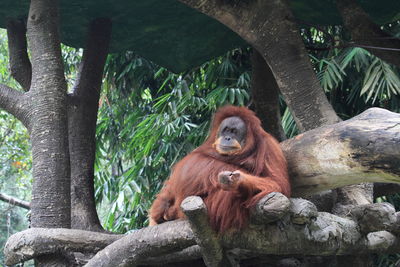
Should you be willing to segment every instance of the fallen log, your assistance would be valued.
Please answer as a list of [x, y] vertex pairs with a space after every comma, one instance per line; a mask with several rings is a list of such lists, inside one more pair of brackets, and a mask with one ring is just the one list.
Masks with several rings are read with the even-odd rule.
[[281, 143], [283, 149], [287, 158], [292, 185], [293, 196], [309, 196], [319, 192], [348, 185], [366, 182], [400, 183], [400, 115], [380, 108], [371, 108], [361, 114], [348, 120], [332, 125], [318, 128], [304, 133]]

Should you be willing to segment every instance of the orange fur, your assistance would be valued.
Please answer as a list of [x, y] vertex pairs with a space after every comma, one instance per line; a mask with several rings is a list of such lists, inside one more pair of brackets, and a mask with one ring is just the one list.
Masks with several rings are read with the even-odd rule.
[[[223, 232], [229, 229], [241, 229], [247, 225], [250, 209], [266, 194], [278, 191], [290, 197], [290, 186], [285, 158], [278, 142], [261, 128], [260, 120], [249, 109], [242, 107], [226, 106], [216, 111], [209, 136], [202, 145], [193, 151], [174, 166], [170, 177], [161, 191], [157, 196], [150, 210], [150, 219], [153, 224], [185, 217], [180, 209], [180, 205], [184, 198], [194, 195], [202, 197], [207, 207], [211, 225], [217, 232]], [[231, 155], [220, 155], [213, 146], [217, 138], [218, 127], [224, 119], [233, 116], [239, 117], [245, 122], [247, 129], [246, 141], [241, 151]], [[223, 190], [218, 180], [218, 174], [223, 171], [235, 171], [240, 170], [240, 179], [232, 190]]]

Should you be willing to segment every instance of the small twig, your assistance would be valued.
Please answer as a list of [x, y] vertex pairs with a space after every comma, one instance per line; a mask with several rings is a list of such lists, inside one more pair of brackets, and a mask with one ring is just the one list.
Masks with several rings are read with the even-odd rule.
[[0, 193], [0, 200], [10, 203], [12, 205], [18, 206], [29, 210], [30, 208], [30, 203], [26, 201], [15, 198], [16, 197], [9, 196], [3, 193]]

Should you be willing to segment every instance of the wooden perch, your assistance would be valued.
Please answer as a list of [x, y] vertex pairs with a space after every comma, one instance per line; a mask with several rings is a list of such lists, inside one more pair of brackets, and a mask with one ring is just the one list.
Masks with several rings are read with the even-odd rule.
[[290, 199], [291, 203], [290, 210], [291, 221], [295, 224], [301, 224], [299, 225], [310, 223], [312, 219], [316, 218], [318, 215], [318, 211], [316, 207], [312, 202], [299, 198], [294, 198]]
[[194, 236], [187, 221], [173, 221], [135, 231], [111, 244], [96, 254], [85, 266], [92, 267], [135, 266], [149, 257], [153, 257], [171, 252], [179, 251], [195, 244]]
[[118, 235], [107, 234], [87, 231], [58, 228], [50, 229], [44, 228], [31, 228], [13, 235], [8, 239], [3, 251], [7, 256], [5, 259], [5, 265], [12, 265], [21, 262], [43, 255], [54, 253], [58, 251], [86, 252], [95, 253], [122, 237]]
[[280, 193], [276, 192], [272, 192], [261, 199], [255, 207], [251, 212], [251, 221], [256, 224], [264, 224], [276, 221], [282, 218], [286, 214], [287, 214], [291, 205], [290, 201], [287, 197]]
[[[378, 231], [366, 234], [360, 230], [359, 224], [354, 220], [337, 216], [324, 212], [316, 212], [314, 204], [302, 199], [291, 199], [290, 206], [287, 216], [282, 217], [280, 221], [263, 225], [251, 225], [242, 231], [231, 232], [219, 237], [219, 242], [226, 253], [235, 256], [238, 261], [243, 262], [252, 257], [263, 257], [269, 255], [347, 255], [383, 252], [400, 252], [400, 240], [392, 234], [386, 231]], [[159, 259], [165, 264], [169, 261], [173, 262], [174, 258], [161, 256], [170, 253], [177, 255], [179, 261], [191, 260], [195, 257], [202, 257], [196, 247], [192, 247], [195, 243], [195, 237], [187, 221], [173, 221], [135, 231], [123, 237], [78, 230], [62, 229], [29, 229], [11, 236], [5, 247], [6, 264], [10, 265], [42, 255], [61, 252], [70, 253], [74, 252], [93, 253], [104, 248], [84, 266], [132, 266], [145, 263], [148, 257], [153, 264]], [[390, 229], [394, 225], [391, 218], [381, 219], [383, 213], [375, 212], [370, 212], [370, 216], [376, 224], [374, 229]], [[378, 209], [388, 204], [378, 204], [374, 209]], [[182, 253], [186, 247], [191, 253]], [[372, 206], [364, 208], [364, 211], [373, 209]], [[195, 203], [197, 208], [202, 206], [202, 200], [199, 205]], [[210, 241], [201, 241], [205, 244]]]
[[357, 221], [360, 226], [360, 230], [365, 233], [373, 232], [378, 231], [384, 230], [391, 231], [397, 231], [398, 227], [397, 220], [397, 215], [395, 209], [391, 204], [387, 203], [373, 203], [364, 205], [356, 206], [351, 210], [351, 214]]
[[200, 197], [196, 196], [191, 196], [184, 199], [181, 205], [182, 210], [187, 217], [194, 235], [196, 242], [200, 247], [204, 262], [208, 267], [221, 266], [226, 266], [224, 263], [222, 248], [218, 241], [216, 233], [213, 230], [208, 222], [207, 209], [203, 201]]
[[332, 125], [309, 131], [281, 143], [283, 149], [288, 162], [292, 186], [293, 196], [308, 196], [319, 192], [352, 184], [367, 182], [400, 183], [400, 115], [380, 108], [371, 108], [354, 118]]

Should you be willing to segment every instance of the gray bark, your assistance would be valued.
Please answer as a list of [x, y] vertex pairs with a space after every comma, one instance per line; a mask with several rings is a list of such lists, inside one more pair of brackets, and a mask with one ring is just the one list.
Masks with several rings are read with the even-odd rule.
[[97, 215], [94, 196], [94, 168], [96, 145], [95, 134], [99, 100], [103, 74], [103, 70], [106, 60], [111, 33], [111, 22], [106, 19], [97, 19], [91, 24], [86, 47], [84, 51], [82, 61], [73, 93], [69, 97], [68, 124], [69, 122], [69, 147], [71, 162], [71, 180], [72, 228], [97, 231], [103, 231]]
[[253, 223], [258, 224], [264, 224], [276, 221], [283, 217], [288, 211], [291, 205], [291, 204], [287, 197], [282, 194], [277, 192], [273, 192], [262, 198], [251, 213], [251, 219]]
[[333, 109], [320, 86], [310, 62], [292, 13], [289, 8], [286, 0], [270, 1], [266, 0], [256, 1], [230, 1], [208, 0], [204, 1], [194, 0], [179, 0], [183, 3], [219, 21], [237, 33], [245, 40], [260, 52], [270, 68], [300, 130], [305, 131], [324, 125], [336, 123], [339, 119]]
[[6, 85], [0, 84], [0, 107], [17, 118], [29, 129], [30, 125], [30, 121], [29, 116], [30, 112], [28, 102], [28, 96], [24, 93], [16, 90]]
[[193, 245], [193, 246], [187, 248], [180, 251], [156, 257], [151, 257], [147, 259], [140, 263], [142, 265], [146, 265], [155, 266], [167, 264], [171, 263], [175, 265], [176, 263], [181, 262], [193, 261], [202, 258], [201, 248], [197, 245]]
[[337, 0], [337, 6], [340, 13], [345, 27], [350, 31], [352, 39], [356, 43], [353, 45], [362, 47], [378, 57], [389, 63], [400, 67], [400, 39], [382, 30], [379, 25], [375, 24], [369, 16], [358, 4], [356, 0]]
[[291, 179], [293, 196], [306, 196], [347, 185], [368, 182], [400, 183], [400, 137], [400, 115], [380, 108], [372, 108], [349, 120], [330, 126], [321, 127], [297, 136], [281, 143], [287, 159]]
[[171, 252], [178, 251], [193, 245], [195, 244], [194, 237], [189, 225], [186, 221], [179, 221], [175, 222], [168, 222], [158, 225], [141, 229], [134, 232], [116, 241], [98, 253], [85, 265], [86, 267], [115, 266], [135, 266], [147, 258], [156, 256]]
[[378, 231], [385, 230], [392, 232], [398, 232], [398, 228], [397, 221], [399, 213], [396, 213], [395, 208], [391, 204], [387, 203], [371, 203], [373, 204], [362, 205], [354, 207], [351, 211], [349, 215], [353, 217], [357, 221], [360, 226], [360, 232], [366, 233]]
[[[306, 255], [310, 256], [321, 255], [325, 256], [334, 255], [360, 255], [374, 253], [391, 253], [400, 251], [400, 243], [398, 238], [384, 229], [396, 229], [398, 221], [382, 217], [380, 212], [370, 212], [369, 216], [376, 222], [372, 233], [359, 232], [360, 227], [357, 221], [352, 219], [339, 217], [325, 212], [316, 212], [313, 204], [305, 200], [296, 199], [291, 201], [291, 206], [286, 216], [282, 217], [279, 221], [262, 225], [252, 225], [240, 232], [229, 232], [219, 237], [219, 242], [229, 256], [234, 257], [240, 263], [245, 263], [248, 258], [256, 257], [261, 258], [273, 255]], [[10, 237], [6, 245], [5, 254], [7, 264], [14, 264], [41, 255], [55, 253], [70, 254], [77, 251], [85, 253], [95, 252], [105, 246], [107, 246], [95, 255], [85, 266], [133, 266], [144, 263], [148, 257], [154, 264], [156, 255], [160, 256], [165, 253], [177, 253], [182, 261], [187, 260], [179, 252], [186, 248], [196, 251], [195, 245], [195, 237], [187, 221], [173, 221], [135, 231], [121, 238], [99, 233], [88, 232], [80, 230], [58, 229], [30, 229], [16, 234]], [[359, 211], [369, 213], [372, 207], [363, 207]], [[185, 254], [193, 260], [193, 255], [202, 256], [196, 252]], [[167, 264], [165, 256], [159, 258], [164, 260], [162, 264]]]
[[253, 49], [252, 58], [252, 77], [251, 85], [252, 101], [254, 102], [255, 110], [257, 117], [261, 119], [264, 130], [274, 136], [277, 140], [282, 141], [286, 139], [286, 137], [281, 122], [281, 115], [279, 99], [279, 88], [275, 80], [274, 75], [262, 56], [257, 50]]
[[207, 209], [203, 201], [200, 197], [196, 196], [185, 198], [181, 205], [182, 210], [188, 219], [191, 228], [197, 244], [199, 245], [204, 262], [208, 267], [229, 266], [229, 262], [223, 257], [223, 253], [222, 248], [217, 238], [216, 233], [212, 229], [208, 221], [207, 213]]
[[27, 29], [29, 45], [32, 57], [32, 84], [29, 92], [30, 100], [30, 135], [32, 144], [33, 178], [34, 178], [32, 192], [31, 213], [32, 227], [62, 227], [69, 228], [71, 220], [70, 175], [70, 168], [68, 148], [67, 108], [67, 87], [65, 79], [58, 32], [58, 1], [46, 0], [32, 0], [30, 6]]
[[87, 253], [85, 252], [96, 253], [108, 245], [122, 237], [122, 235], [116, 235], [77, 230], [72, 229], [67, 231], [61, 228], [47, 229], [49, 228], [30, 228], [30, 229], [14, 234], [13, 237], [8, 240], [4, 250], [5, 254], [10, 256], [5, 260], [5, 264], [10, 265], [48, 254], [53, 254], [60, 248], [59, 252], [62, 251], [69, 251]]
[[31, 83], [32, 73], [32, 68], [31, 63], [29, 59], [27, 51], [26, 29], [25, 22], [22, 20], [12, 19], [7, 22], [7, 31], [8, 43], [10, 66], [10, 71], [12, 76], [22, 87], [25, 91], [29, 91]]

